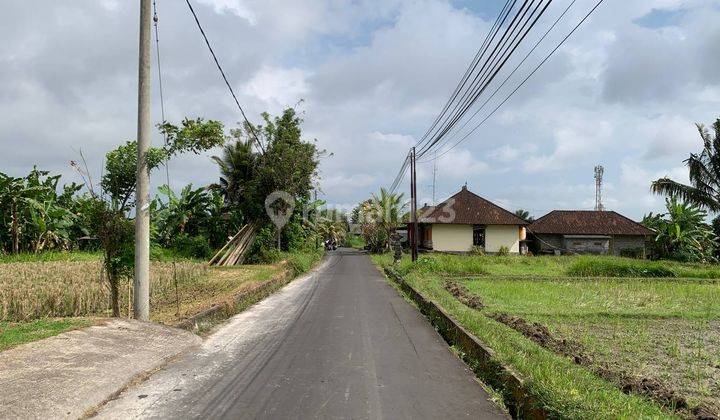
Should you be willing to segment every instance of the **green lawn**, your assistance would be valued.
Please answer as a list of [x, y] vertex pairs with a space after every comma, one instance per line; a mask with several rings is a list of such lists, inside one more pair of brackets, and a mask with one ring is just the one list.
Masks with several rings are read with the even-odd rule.
[[[720, 283], [708, 279], [719, 270], [717, 266], [668, 262], [658, 263], [611, 257], [532, 257], [460, 256], [435, 254], [422, 257], [414, 266], [406, 259], [395, 268], [409, 283], [442, 306], [461, 323], [495, 351], [499, 360], [513, 368], [528, 380], [531, 391], [554, 416], [568, 418], [627, 418], [671, 416], [671, 410], [660, 411], [659, 406], [644, 397], [623, 394], [616, 384], [596, 375], [602, 367], [625, 377], [654, 379], [688, 400], [691, 407], [702, 404], [717, 412], [720, 395]], [[547, 326], [554, 336], [576, 341], [591, 358], [591, 362], [581, 366], [562, 356], [543, 348], [513, 329], [490, 318], [497, 313], [506, 313]], [[470, 293], [479, 296], [485, 306], [482, 310], [472, 309], [462, 304], [442, 287], [447, 277], [466, 287]], [[571, 275], [578, 265], [592, 271], [626, 277], [591, 278]], [[695, 279], [675, 278], [633, 278], [661, 272], [672, 277], [690, 275]], [[378, 265], [389, 265], [392, 259], [389, 255], [373, 256]]]
[[67, 318], [65, 319], [51, 319], [37, 320], [29, 322], [16, 323], [0, 322], [0, 351], [14, 347], [21, 344], [46, 338], [71, 330], [87, 326], [91, 324], [90, 320], [82, 318]]

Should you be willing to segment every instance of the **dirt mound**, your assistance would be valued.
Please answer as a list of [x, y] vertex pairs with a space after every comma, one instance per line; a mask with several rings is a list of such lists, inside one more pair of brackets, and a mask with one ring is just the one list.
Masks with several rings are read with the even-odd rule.
[[710, 408], [703, 406], [699, 406], [689, 410], [687, 400], [658, 380], [653, 378], [635, 377], [613, 370], [607, 366], [594, 363], [592, 357], [586, 353], [580, 343], [555, 336], [543, 325], [536, 322], [529, 322], [520, 317], [502, 313], [495, 313], [487, 316], [512, 328], [539, 345], [558, 354], [571, 358], [576, 364], [586, 367], [599, 376], [618, 385], [623, 392], [644, 395], [666, 408], [678, 410], [688, 418], [706, 420], [719, 419]]
[[479, 296], [473, 294], [464, 286], [457, 283], [451, 280], [446, 279], [443, 285], [445, 289], [449, 292], [457, 299], [462, 303], [467, 306], [474, 309], [481, 309], [485, 307], [482, 301]]
[[552, 335], [546, 326], [535, 322], [530, 323], [519, 317], [503, 313], [491, 314], [490, 317], [514, 329], [541, 346], [554, 352], [571, 358], [575, 363], [583, 365], [590, 365], [591, 359], [583, 351], [582, 347], [579, 343], [569, 340], [558, 338]]

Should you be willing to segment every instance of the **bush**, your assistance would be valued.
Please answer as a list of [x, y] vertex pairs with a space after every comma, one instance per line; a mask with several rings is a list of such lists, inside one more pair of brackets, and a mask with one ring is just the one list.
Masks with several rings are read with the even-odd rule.
[[677, 277], [677, 273], [667, 266], [660, 262], [601, 256], [580, 256], [575, 259], [568, 268], [566, 273], [571, 276], [590, 277]]
[[188, 258], [207, 259], [212, 256], [212, 251], [207, 238], [201, 235], [194, 236], [190, 236], [186, 234], [180, 234], [175, 237], [172, 243], [173, 250], [180, 256]]
[[470, 254], [473, 255], [481, 256], [485, 255], [485, 251], [484, 247], [475, 245], [471, 247]]
[[619, 255], [622, 257], [632, 258], [639, 259], [643, 259], [644, 257], [644, 248], [640, 247], [635, 247], [637, 248], [624, 248], [620, 250]]
[[508, 256], [509, 254], [509, 248], [506, 246], [501, 246], [498, 251], [497, 254], [499, 256]]

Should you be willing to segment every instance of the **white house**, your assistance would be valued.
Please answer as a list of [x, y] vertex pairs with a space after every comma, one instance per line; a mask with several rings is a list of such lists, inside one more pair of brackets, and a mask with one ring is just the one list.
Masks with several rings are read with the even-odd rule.
[[528, 223], [510, 212], [471, 192], [464, 186], [459, 192], [436, 206], [424, 206], [420, 211], [418, 222], [419, 247], [431, 250], [449, 252], [468, 252], [475, 246], [483, 248], [487, 253], [496, 253], [503, 247], [507, 248], [510, 253], [520, 253], [520, 242], [525, 239], [525, 227]]

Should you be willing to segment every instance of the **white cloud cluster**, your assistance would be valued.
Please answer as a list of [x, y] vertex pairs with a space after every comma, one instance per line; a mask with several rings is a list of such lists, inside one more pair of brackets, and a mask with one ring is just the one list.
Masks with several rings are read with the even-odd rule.
[[[554, 208], [585, 208], [593, 206], [593, 165], [606, 166], [606, 205], [636, 218], [662, 205], [662, 199], [649, 193], [649, 181], [664, 174], [683, 179], [682, 160], [701, 146], [693, 122], [711, 123], [720, 114], [720, 28], [720, 0], [634, 0], [621, 3], [606, 2], [568, 43], [491, 119], [459, 146], [437, 161], [437, 198], [453, 194], [465, 181], [476, 192], [513, 208], [526, 207], [536, 215]], [[254, 120], [263, 110], [275, 113], [302, 100], [306, 136], [334, 154], [321, 161], [322, 188], [331, 203], [354, 203], [392, 181], [409, 147], [418, 141], [439, 111], [483, 39], [499, 6], [482, 3], [469, 10], [450, 0], [196, 0], [196, 8], [245, 109]], [[136, 3], [107, 0], [47, 0], [39, 2], [9, 0], [0, 19], [0, 113], [0, 144], [14, 152], [0, 156], [1, 171], [22, 174], [35, 164], [73, 177], [66, 163], [82, 148], [98, 175], [104, 153], [120, 142], [135, 137], [137, 18]], [[170, 121], [193, 115], [219, 119], [232, 126], [240, 119], [183, 2], [159, 2], [160, 30], [167, 113]], [[173, 185], [213, 183], [217, 173], [207, 156], [186, 156], [172, 163]], [[557, 42], [594, 2], [577, 1], [567, 20], [547, 41]], [[433, 164], [419, 164], [420, 195], [430, 198]], [[559, 13], [571, 0], [553, 1], [552, 13]], [[154, 121], [159, 121], [159, 103], [154, 89]], [[550, 49], [542, 47], [530, 61], [536, 62]]]

